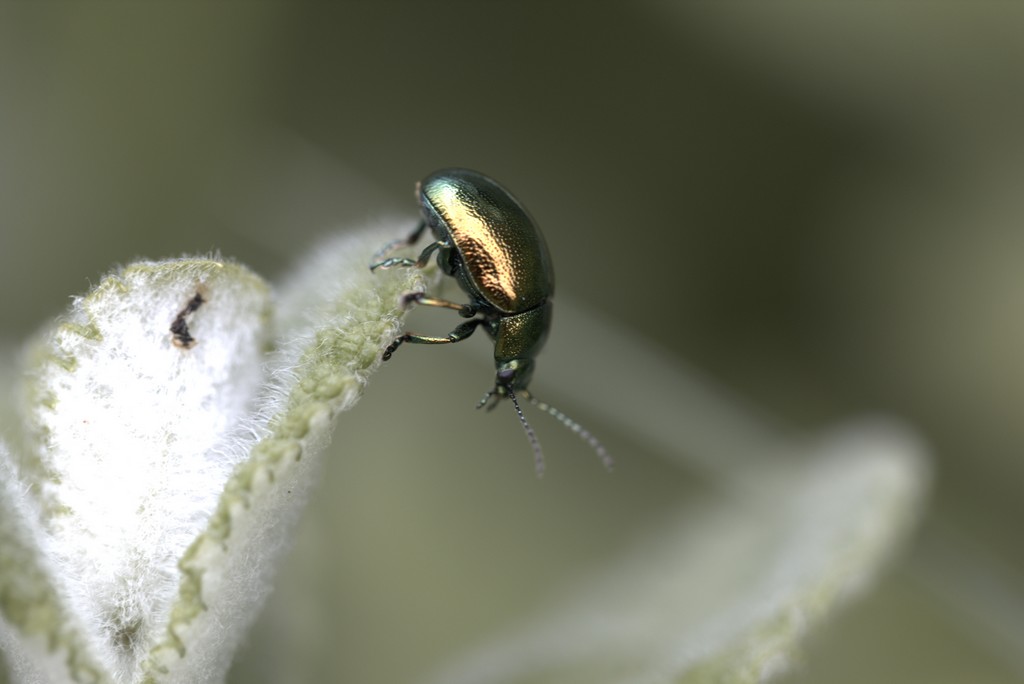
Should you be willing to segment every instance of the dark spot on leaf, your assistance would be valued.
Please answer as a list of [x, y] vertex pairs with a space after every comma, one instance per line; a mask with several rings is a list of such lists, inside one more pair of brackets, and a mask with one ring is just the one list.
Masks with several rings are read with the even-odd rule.
[[207, 301], [200, 292], [197, 292], [177, 315], [170, 325], [170, 331], [172, 334], [172, 343], [179, 348], [188, 349], [192, 348], [196, 342], [189, 329], [188, 321], [193, 313]]

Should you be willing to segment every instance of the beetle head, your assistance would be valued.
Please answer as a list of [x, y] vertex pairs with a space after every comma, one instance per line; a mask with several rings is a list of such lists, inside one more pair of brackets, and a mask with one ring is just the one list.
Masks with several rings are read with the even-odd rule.
[[515, 359], [497, 364], [495, 391], [502, 396], [506, 396], [510, 390], [525, 390], [532, 377], [534, 366], [532, 359]]

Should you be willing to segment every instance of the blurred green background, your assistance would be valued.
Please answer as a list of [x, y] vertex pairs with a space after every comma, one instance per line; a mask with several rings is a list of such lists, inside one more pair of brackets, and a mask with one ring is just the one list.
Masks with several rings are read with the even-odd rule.
[[[936, 451], [936, 486], [930, 513], [914, 548], [871, 594], [810, 640], [804, 669], [788, 681], [1024, 682], [1024, 543], [1024, 420], [1024, 325], [1019, 320], [1024, 250], [1024, 8], [1010, 3], [731, 4], [637, 3], [39, 3], [4, 2], [0, 11], [0, 334], [8, 342], [24, 337], [117, 262], [218, 249], [275, 278], [320, 234], [383, 214], [413, 217], [412, 184], [433, 169], [454, 165], [480, 169], [511, 187], [545, 228], [563, 293], [701, 369], [787, 425], [812, 429], [866, 410], [895, 413], [919, 428]], [[467, 393], [443, 383], [468, 365], [447, 355], [442, 375], [416, 379], [421, 359], [400, 359], [372, 401], [399, 414], [421, 407], [436, 424], [481, 419], [469, 410], [490, 373], [473, 365]], [[352, 681], [372, 681], [374, 662], [394, 657], [354, 626], [352, 659]], [[445, 436], [435, 434], [414, 458], [426, 472], [440, 469], [431, 452]], [[402, 605], [380, 608], [380, 632], [404, 618]], [[601, 527], [570, 517], [582, 538], [600, 538]], [[423, 553], [443, 573], [443, 549]], [[641, 482], [625, 478], [637, 498], [648, 496]], [[609, 386], [609, 403], [629, 402]], [[524, 479], [517, 461], [507, 477]], [[525, 460], [518, 441], [508, 451]]]

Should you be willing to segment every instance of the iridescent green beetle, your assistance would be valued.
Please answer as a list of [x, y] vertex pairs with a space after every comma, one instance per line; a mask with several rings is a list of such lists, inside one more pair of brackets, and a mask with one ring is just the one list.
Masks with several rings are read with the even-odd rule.
[[[385, 362], [405, 342], [424, 344], [451, 344], [468, 338], [481, 324], [493, 341], [496, 372], [495, 385], [476, 406], [492, 409], [503, 397], [510, 398], [532, 446], [537, 474], [543, 474], [544, 462], [539, 442], [521, 409], [516, 395], [522, 396], [563, 423], [591, 445], [609, 470], [613, 462], [599, 441], [577, 423], [553, 407], [534, 398], [527, 389], [534, 370], [534, 360], [546, 341], [551, 324], [554, 275], [550, 254], [542, 233], [518, 201], [503, 187], [487, 176], [470, 170], [453, 168], [433, 172], [416, 186], [423, 219], [407, 238], [393, 241], [380, 250], [370, 268], [424, 267], [434, 252], [441, 271], [455, 279], [471, 300], [466, 305], [427, 296], [423, 292], [404, 295], [403, 305], [420, 304], [451, 309], [468, 319], [445, 337], [430, 337], [404, 332], [382, 352]], [[435, 238], [416, 259], [384, 257], [398, 247], [414, 245], [428, 227]]]

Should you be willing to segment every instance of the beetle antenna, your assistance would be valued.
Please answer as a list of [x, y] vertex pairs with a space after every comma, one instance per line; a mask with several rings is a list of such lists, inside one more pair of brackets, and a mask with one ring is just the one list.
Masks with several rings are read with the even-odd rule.
[[507, 392], [512, 401], [518, 416], [526, 433], [534, 452], [535, 460], [535, 470], [538, 478], [542, 477], [545, 469], [545, 462], [539, 441], [534, 431], [527, 421], [522, 411], [514, 392], [511, 387], [507, 387]]
[[[535, 470], [538, 478], [542, 477], [545, 469], [545, 463], [539, 441], [534, 431], [527, 421], [524, 414], [512, 389], [508, 387], [507, 392], [512, 401], [518, 416], [523, 426], [534, 452], [535, 460]], [[494, 397], [498, 395], [497, 387], [486, 392], [482, 399], [478, 403], [476, 408], [479, 409], [485, 406]], [[486, 410], [490, 411], [499, 403], [500, 399], [490, 403]]]
[[546, 412], [575, 433], [592, 447], [608, 471], [614, 470], [614, 462], [601, 442], [592, 434], [575, 421], [550, 404], [539, 400], [527, 391], [523, 391], [528, 401], [542, 411]]

